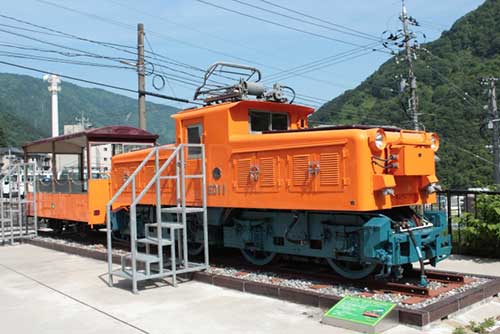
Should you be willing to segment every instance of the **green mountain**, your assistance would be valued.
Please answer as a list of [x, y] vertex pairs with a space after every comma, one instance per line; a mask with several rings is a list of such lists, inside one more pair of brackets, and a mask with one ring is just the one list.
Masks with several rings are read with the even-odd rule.
[[[491, 133], [484, 125], [489, 113], [482, 108], [488, 103], [488, 97], [485, 93], [485, 87], [480, 85], [480, 77], [500, 76], [500, 0], [486, 0], [479, 8], [461, 18], [436, 41], [423, 45], [429, 52], [423, 50], [419, 51], [415, 69], [418, 85], [420, 120], [427, 131], [437, 132], [442, 140], [439, 152], [438, 174], [445, 187], [458, 188], [492, 184], [492, 154], [486, 146], [491, 144]], [[349, 91], [327, 103], [313, 115], [312, 120], [321, 122], [338, 123], [354, 123], [384, 125], [395, 125], [407, 128], [412, 128], [403, 106], [407, 104], [407, 94], [399, 92], [399, 77], [408, 75], [406, 62], [396, 61], [394, 56], [356, 88]]]
[[[50, 96], [47, 83], [40, 79], [24, 75], [0, 73], [0, 146], [11, 145], [18, 146], [25, 142], [50, 136], [51, 132], [51, 111]], [[63, 81], [59, 98], [59, 113], [60, 133], [62, 133], [64, 124], [76, 124], [76, 118], [83, 115], [88, 118], [94, 127], [109, 125], [126, 125], [137, 126], [137, 100], [100, 89], [81, 87], [71, 83]], [[174, 123], [170, 116], [178, 110], [172, 107], [148, 102], [146, 107], [148, 131], [159, 134], [161, 143], [171, 142], [174, 138]]]

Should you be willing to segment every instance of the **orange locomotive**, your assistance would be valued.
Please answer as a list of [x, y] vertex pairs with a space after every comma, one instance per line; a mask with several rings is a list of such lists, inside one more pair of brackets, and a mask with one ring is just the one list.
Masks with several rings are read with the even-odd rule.
[[[400, 277], [404, 268], [417, 261], [434, 265], [451, 253], [450, 237], [446, 233], [446, 218], [442, 213], [427, 212], [422, 216], [415, 213], [410, 206], [435, 203], [438, 180], [435, 174], [435, 154], [440, 144], [436, 134], [419, 131], [410, 131], [389, 127], [351, 126], [308, 127], [308, 116], [314, 112], [312, 108], [289, 103], [283, 92], [291, 88], [276, 86], [266, 91], [260, 83], [260, 71], [248, 67], [219, 63], [207, 70], [204, 85], [197, 90], [195, 98], [204, 97], [205, 106], [182, 111], [172, 116], [176, 122], [176, 143], [159, 149], [145, 149], [113, 156], [109, 192], [99, 195], [112, 200], [112, 230], [115, 238], [127, 238], [132, 231], [134, 241], [151, 242], [148, 228], [152, 221], [174, 221], [180, 205], [193, 207], [208, 206], [208, 212], [193, 210], [190, 216], [183, 215], [184, 238], [188, 239], [190, 254], [201, 253], [206, 235], [201, 222], [208, 220], [209, 244], [240, 249], [245, 258], [256, 264], [267, 264], [279, 254], [324, 258], [339, 274], [351, 278], [360, 278], [371, 274]], [[238, 84], [214, 88], [205, 88], [216, 73], [232, 73], [249, 70], [248, 77]], [[186, 171], [182, 182], [178, 176], [179, 168]], [[170, 155], [181, 151], [182, 159]], [[180, 193], [186, 193], [185, 203], [181, 198]], [[257, 77], [256, 82], [248, 80]]]
[[[204, 144], [204, 153], [197, 147], [184, 148], [186, 174], [197, 175], [206, 168], [206, 184], [210, 243], [225, 247], [239, 248], [248, 260], [256, 264], [267, 264], [278, 254], [282, 254], [324, 258], [339, 274], [356, 279], [371, 274], [401, 276], [402, 269], [417, 261], [435, 264], [449, 255], [451, 250], [450, 239], [446, 234], [444, 214], [429, 211], [423, 216], [417, 215], [409, 206], [435, 203], [438, 180], [435, 174], [435, 154], [440, 144], [436, 134], [419, 131], [408, 131], [391, 127], [339, 126], [308, 128], [308, 117], [314, 110], [308, 107], [287, 103], [282, 87], [274, 86], [270, 92], [255, 83], [242, 80], [239, 84], [215, 89], [199, 88], [195, 96], [205, 95], [205, 107], [184, 110], [172, 116], [176, 122], [176, 145], [158, 153], [160, 162], [165, 162], [170, 156], [171, 149], [184, 145]], [[147, 159], [150, 149], [114, 156], [111, 177], [112, 193], [116, 193], [141, 162], [145, 163], [144, 168], [137, 170], [137, 192], [144, 188], [155, 172], [155, 159]], [[174, 178], [176, 165], [172, 164], [162, 171], [163, 179], [158, 179], [162, 206], [179, 206], [178, 179]], [[188, 216], [189, 244], [193, 253], [201, 252], [203, 236], [200, 213]], [[186, 205], [199, 207], [203, 197], [203, 185], [197, 178], [185, 180]], [[139, 203], [144, 211], [137, 223], [154, 221], [156, 203], [153, 188], [147, 188]], [[133, 201], [129, 190], [117, 197], [112, 208], [128, 207]], [[128, 231], [128, 221], [125, 213], [113, 225], [114, 232]], [[236, 65], [216, 64], [208, 70], [205, 82], [209, 81], [210, 75]], [[251, 76], [259, 72], [251, 68]], [[171, 222], [176, 217], [167, 217]]]
[[[314, 110], [307, 107], [274, 102], [254, 101], [238, 101], [182, 111], [173, 116], [177, 125], [177, 143], [203, 143], [206, 148], [206, 159], [209, 207], [296, 210], [347, 211], [370, 211], [388, 209], [395, 207], [434, 203], [436, 198], [433, 189], [437, 182], [435, 174], [434, 153], [438, 146], [438, 140], [435, 134], [389, 128], [375, 128], [363, 126], [338, 126], [307, 129], [307, 118]], [[117, 190], [147, 154], [147, 150], [114, 156], [111, 175], [113, 192]], [[162, 190], [165, 205], [176, 203], [173, 195], [174, 181], [165, 181]], [[188, 169], [199, 169], [201, 163], [199, 153], [188, 152]], [[278, 128], [263, 131], [261, 119], [275, 120], [280, 118]], [[189, 201], [195, 204], [199, 190], [190, 193]], [[131, 202], [124, 196], [116, 205], [125, 206]], [[146, 198], [143, 204], [154, 204]], [[145, 170], [144, 180], [149, 179]]]

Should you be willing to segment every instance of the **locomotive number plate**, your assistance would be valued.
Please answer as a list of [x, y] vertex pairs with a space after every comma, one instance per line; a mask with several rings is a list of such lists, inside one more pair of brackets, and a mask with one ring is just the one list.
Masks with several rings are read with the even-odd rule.
[[216, 184], [209, 184], [207, 189], [208, 195], [225, 195], [225, 186], [223, 183], [222, 185]]

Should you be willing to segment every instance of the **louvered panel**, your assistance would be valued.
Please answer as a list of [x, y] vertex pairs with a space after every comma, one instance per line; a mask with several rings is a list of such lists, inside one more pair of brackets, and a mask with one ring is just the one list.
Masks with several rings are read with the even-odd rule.
[[237, 183], [238, 187], [249, 187], [250, 185], [250, 179], [249, 175], [251, 163], [251, 159], [239, 159], [241, 160], [237, 160]]
[[293, 186], [303, 186], [307, 184], [309, 177], [308, 173], [309, 161], [309, 155], [296, 155], [292, 157], [292, 182]]
[[267, 158], [263, 158], [259, 159], [260, 171], [260, 186], [263, 187], [272, 187], [276, 186], [276, 178], [275, 163], [275, 159], [271, 157]]
[[339, 153], [321, 153], [320, 156], [320, 186], [338, 186], [340, 183], [340, 157]]

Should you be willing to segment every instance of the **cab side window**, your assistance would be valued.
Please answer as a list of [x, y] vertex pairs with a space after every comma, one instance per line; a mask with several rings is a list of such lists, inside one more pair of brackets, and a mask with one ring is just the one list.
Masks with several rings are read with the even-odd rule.
[[[188, 144], [201, 144], [202, 126], [201, 124], [197, 124], [195, 125], [191, 125], [187, 127], [187, 140]], [[188, 147], [188, 159], [196, 158], [200, 158], [201, 156], [201, 147]]]
[[288, 130], [288, 114], [284, 113], [271, 112], [257, 111], [249, 111], [250, 132], [255, 133], [260, 133], [265, 131], [269, 131]]

